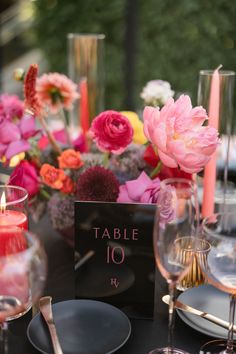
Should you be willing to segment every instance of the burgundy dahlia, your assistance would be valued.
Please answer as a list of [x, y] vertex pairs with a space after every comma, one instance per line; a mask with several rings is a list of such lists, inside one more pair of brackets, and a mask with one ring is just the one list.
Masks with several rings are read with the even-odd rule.
[[111, 171], [99, 166], [95, 166], [89, 168], [79, 176], [77, 183], [77, 198], [81, 201], [95, 201], [116, 202], [119, 192], [119, 183], [115, 176]]

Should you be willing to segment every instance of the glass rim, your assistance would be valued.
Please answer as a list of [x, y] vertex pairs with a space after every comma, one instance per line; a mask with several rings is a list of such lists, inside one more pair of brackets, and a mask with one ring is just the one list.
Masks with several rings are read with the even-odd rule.
[[31, 254], [35, 253], [40, 245], [40, 243], [36, 235], [30, 231], [23, 229], [17, 226], [11, 226], [7, 225], [9, 226], [0, 226], [0, 236], [2, 232], [20, 234], [28, 235], [26, 236], [33, 240], [32, 245], [31, 245], [27, 248], [16, 253], [13, 253], [8, 255], [0, 256], [0, 260], [3, 260], [7, 258], [12, 258], [16, 257], [20, 255], [24, 255]]
[[209, 229], [211, 228], [207, 227], [207, 224], [209, 224], [210, 219], [215, 218], [217, 224], [218, 222], [218, 217], [221, 216], [221, 217], [226, 216], [228, 217], [233, 216], [235, 219], [235, 212], [223, 212], [221, 213], [216, 213], [204, 218], [202, 222], [202, 227], [204, 232], [205, 232], [210, 236], [221, 239], [222, 237], [233, 238], [233, 237], [224, 233], [221, 233], [221, 234], [215, 230], [216, 231]]
[[96, 39], [105, 39], [105, 34], [101, 33], [68, 33], [67, 36], [68, 39], [71, 39], [79, 37], [85, 37], [89, 38], [88, 37]]
[[203, 253], [208, 252], [211, 248], [211, 247], [210, 243], [206, 240], [202, 239], [192, 236], [182, 236], [184, 237], [180, 237], [176, 239], [175, 239], [174, 243], [178, 243], [176, 242], [182, 239], [193, 239], [193, 241], [197, 243], [200, 242], [204, 241], [207, 245], [207, 248], [205, 249], [198, 249], [194, 247], [187, 249], [189, 248], [183, 248], [182, 250], [185, 252], [192, 252], [200, 254], [198, 253]]
[[[188, 187], [194, 188], [196, 185], [196, 183], [192, 180], [186, 178], [170, 177], [172, 178], [167, 178], [161, 181], [161, 186], [164, 185], [166, 186], [167, 184], [176, 183], [187, 183], [185, 184], [190, 186]], [[184, 186], [183, 189], [185, 188]]]
[[2, 196], [1, 190], [4, 190], [8, 188], [11, 189], [15, 190], [19, 190], [23, 192], [24, 194], [23, 196], [19, 198], [14, 200], [15, 201], [6, 201], [5, 205], [6, 207], [9, 206], [15, 205], [26, 201], [28, 197], [28, 193], [26, 189], [22, 187], [18, 186], [10, 185], [0, 185], [0, 192]]
[[[219, 70], [219, 75], [222, 76], [235, 76], [235, 72], [232, 70]], [[215, 70], [205, 69], [199, 71], [199, 74], [202, 75], [212, 76]]]

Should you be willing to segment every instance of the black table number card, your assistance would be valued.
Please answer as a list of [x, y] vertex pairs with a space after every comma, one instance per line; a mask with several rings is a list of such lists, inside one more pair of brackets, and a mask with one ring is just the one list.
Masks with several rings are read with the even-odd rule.
[[154, 294], [155, 264], [152, 239], [155, 210], [155, 205], [149, 204], [129, 204], [98, 202], [75, 202], [75, 254], [80, 257], [75, 265], [75, 286], [77, 298], [92, 299], [103, 301], [118, 307], [131, 317], [140, 318], [152, 318], [154, 307]]

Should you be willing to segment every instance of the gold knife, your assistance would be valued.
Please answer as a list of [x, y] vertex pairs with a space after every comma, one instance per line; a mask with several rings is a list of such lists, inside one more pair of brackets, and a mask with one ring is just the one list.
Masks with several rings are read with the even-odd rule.
[[63, 353], [57, 334], [55, 324], [53, 318], [52, 308], [51, 304], [52, 298], [49, 296], [44, 297], [40, 298], [39, 303], [39, 308], [42, 315], [48, 326], [49, 331], [54, 351], [54, 354], [63, 354]]
[[[226, 329], [229, 329], [229, 322], [228, 322], [217, 317], [208, 313], [201, 311], [183, 303], [177, 300], [175, 302], [175, 308], [177, 308], [183, 311], [191, 313], [201, 317], [209, 321]], [[170, 295], [166, 295], [162, 297], [162, 301], [167, 304], [169, 304], [170, 299]], [[233, 329], [235, 333], [236, 331], [236, 326], [234, 325]]]

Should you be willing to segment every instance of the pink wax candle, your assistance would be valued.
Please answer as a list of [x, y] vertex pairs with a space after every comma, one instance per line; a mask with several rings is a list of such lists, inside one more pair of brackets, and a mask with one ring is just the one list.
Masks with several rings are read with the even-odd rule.
[[24, 250], [26, 247], [25, 240], [19, 231], [14, 233], [13, 231], [15, 227], [18, 228], [26, 230], [28, 229], [28, 220], [26, 215], [22, 211], [6, 209], [6, 200], [5, 193], [3, 192], [0, 203], [0, 256], [8, 255], [14, 253]]
[[87, 79], [85, 78], [80, 81], [79, 90], [80, 88], [80, 124], [84, 134], [86, 134], [89, 129], [90, 125], [89, 116], [88, 94], [88, 90]]
[[26, 240], [23, 234], [18, 231], [17, 228], [0, 226], [0, 257], [18, 253], [24, 251], [26, 248]]
[[8, 312], [1, 315], [10, 316], [24, 311], [25, 304], [28, 304], [30, 299], [30, 294], [27, 256], [23, 254], [27, 247], [27, 243], [25, 235], [23, 230], [17, 227], [7, 225], [9, 226], [0, 226], [0, 263], [1, 271], [0, 282], [1, 296], [17, 298], [18, 302], [18, 306], [13, 309], [9, 308]]
[[25, 214], [19, 211], [13, 210], [6, 210], [1, 212], [0, 213], [0, 228], [3, 226], [16, 226], [26, 230], [28, 229], [28, 220]]
[[[206, 166], [204, 171], [203, 190], [202, 215], [203, 218], [210, 216], [214, 213], [214, 200], [216, 181], [216, 151]], [[208, 124], [218, 130], [219, 124], [220, 102], [220, 81], [219, 70], [222, 66], [221, 64], [214, 72], [212, 76], [212, 80], [211, 85], [209, 103], [209, 113], [208, 111], [209, 120]]]

